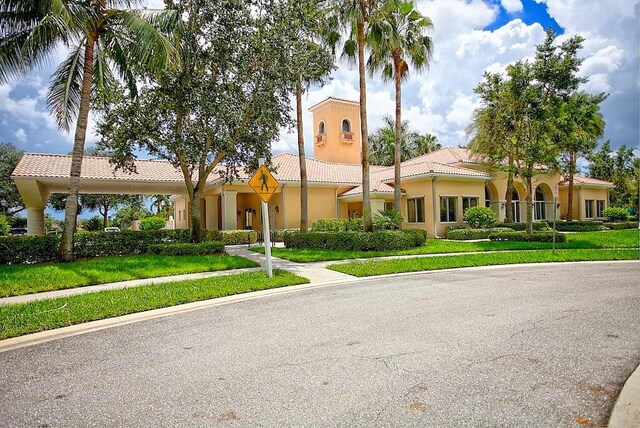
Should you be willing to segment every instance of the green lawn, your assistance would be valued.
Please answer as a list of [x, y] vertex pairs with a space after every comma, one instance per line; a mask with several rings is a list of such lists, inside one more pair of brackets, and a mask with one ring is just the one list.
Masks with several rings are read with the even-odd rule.
[[[376, 252], [319, 250], [309, 249], [297, 249], [275, 248], [272, 251], [273, 256], [301, 263], [375, 257], [394, 255], [413, 255], [484, 251], [525, 250], [551, 249], [552, 243], [507, 242], [499, 241], [483, 241], [479, 242], [449, 241], [438, 239], [429, 239], [425, 245], [408, 250]], [[602, 232], [583, 232], [567, 234], [567, 242], [557, 244], [558, 249], [591, 249], [614, 248], [638, 248], [639, 243], [637, 230], [618, 230]], [[259, 247], [252, 250], [263, 253], [264, 249]]]
[[593, 250], [575, 249], [571, 250], [557, 250], [555, 254], [549, 251], [525, 251], [503, 252], [491, 252], [480, 254], [472, 254], [402, 259], [391, 259], [331, 265], [329, 269], [351, 275], [361, 277], [396, 273], [424, 271], [465, 267], [499, 265], [522, 263], [560, 262], [594, 260], [638, 260], [638, 251], [633, 249], [601, 250], [597, 249]]
[[20, 295], [62, 289], [129, 280], [192, 273], [254, 267], [258, 265], [254, 262], [242, 257], [225, 255], [207, 256], [180, 256], [135, 255], [129, 256], [96, 258], [65, 263], [53, 263], [33, 265], [0, 265], [0, 297]]
[[160, 284], [77, 295], [71, 297], [36, 301], [24, 304], [0, 306], [0, 339], [4, 339], [56, 328], [138, 312], [253, 291], [305, 283], [309, 280], [284, 271], [275, 270], [273, 278], [267, 278], [265, 272], [255, 272], [172, 283]]

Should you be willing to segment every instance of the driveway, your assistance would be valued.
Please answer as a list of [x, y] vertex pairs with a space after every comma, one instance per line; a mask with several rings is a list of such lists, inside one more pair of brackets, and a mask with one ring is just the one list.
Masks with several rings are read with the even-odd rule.
[[639, 263], [597, 263], [498, 268], [423, 274], [315, 289], [193, 311], [62, 339], [0, 354], [0, 426], [363, 426], [591, 426], [604, 424], [621, 386], [640, 360]]

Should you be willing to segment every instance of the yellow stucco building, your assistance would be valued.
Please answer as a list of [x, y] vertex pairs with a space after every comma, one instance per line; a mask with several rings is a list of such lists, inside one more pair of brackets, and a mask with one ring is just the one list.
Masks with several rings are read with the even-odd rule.
[[[446, 148], [403, 162], [401, 166], [402, 212], [406, 220], [404, 227], [426, 229], [430, 236], [443, 236], [447, 226], [464, 224], [463, 213], [468, 206], [483, 205], [492, 208], [501, 221], [506, 217], [506, 178], [504, 174], [490, 175], [466, 148]], [[359, 106], [357, 102], [333, 98], [328, 98], [309, 109], [313, 114], [314, 157], [307, 158], [309, 224], [318, 219], [339, 217], [344, 218], [359, 217], [362, 212], [361, 166], [360, 161], [361, 144]], [[175, 205], [175, 228], [187, 228], [189, 220], [188, 206], [182, 174], [167, 162], [146, 160], [136, 161], [138, 174], [132, 175], [113, 171], [107, 158], [84, 157], [81, 181], [81, 193], [116, 193], [171, 194]], [[229, 184], [213, 173], [204, 191], [201, 212], [204, 227], [211, 230], [262, 229], [260, 200], [247, 184], [248, 174]], [[66, 192], [71, 157], [63, 155], [25, 154], [12, 175], [27, 207], [29, 234], [43, 234], [44, 208], [51, 192]], [[300, 220], [300, 181], [298, 154], [282, 153], [273, 156], [271, 168], [280, 185], [268, 204], [273, 229], [298, 228]], [[613, 183], [575, 176], [573, 218], [582, 220], [601, 219], [609, 201], [608, 193]], [[567, 184], [560, 175], [539, 175], [534, 182], [534, 212], [536, 220], [551, 219], [553, 215], [553, 188], [558, 185], [559, 217], [567, 214]], [[391, 206], [393, 199], [394, 167], [371, 166], [370, 194], [373, 214]], [[516, 180], [512, 203], [516, 221], [526, 222], [526, 190], [524, 184]]]

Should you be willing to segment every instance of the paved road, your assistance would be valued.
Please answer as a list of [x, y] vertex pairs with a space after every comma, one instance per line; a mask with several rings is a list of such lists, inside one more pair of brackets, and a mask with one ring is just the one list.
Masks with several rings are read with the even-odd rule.
[[318, 289], [215, 307], [94, 332], [0, 354], [0, 425], [7, 426], [450, 426], [572, 426], [604, 424], [621, 385], [640, 360], [639, 263], [632, 263], [520, 267], [428, 274]]

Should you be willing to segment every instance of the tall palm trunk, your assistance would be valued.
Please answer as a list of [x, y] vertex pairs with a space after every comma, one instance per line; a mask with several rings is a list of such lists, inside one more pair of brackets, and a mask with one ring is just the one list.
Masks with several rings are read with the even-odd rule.
[[83, 69], [83, 76], [78, 116], [74, 139], [68, 193], [65, 205], [65, 220], [60, 247], [60, 252], [61, 256], [64, 261], [69, 261], [73, 260], [74, 254], [74, 237], [77, 221], [79, 187], [87, 128], [90, 105], [95, 43], [96, 34], [95, 32], [87, 37], [85, 49]]
[[568, 207], [567, 218], [568, 220], [572, 220], [573, 206], [573, 190], [575, 169], [576, 157], [575, 152], [569, 152], [569, 166], [568, 189], [568, 196], [567, 209]]
[[[360, 108], [361, 130], [361, 137], [362, 145], [361, 150], [362, 170], [363, 204], [363, 221], [364, 231], [368, 232], [373, 230], [371, 211], [370, 190], [369, 157], [368, 138], [366, 94], [365, 65], [364, 53], [365, 35], [365, 26], [364, 17], [359, 17], [357, 23], [358, 64], [359, 70]], [[364, 15], [366, 11], [366, 5], [364, 0], [360, 0], [361, 13]]]
[[395, 177], [394, 184], [394, 208], [396, 211], [401, 212], [401, 187], [400, 183], [401, 179], [401, 99], [401, 86], [400, 57], [399, 52], [394, 51], [393, 55], [394, 63], [395, 93], [395, 141], [394, 164], [394, 173]]
[[302, 110], [302, 76], [298, 76], [298, 79], [296, 83], [296, 113], [297, 117], [298, 149], [300, 172], [301, 187], [300, 194], [301, 209], [300, 226], [300, 233], [307, 233], [308, 214], [308, 200], [307, 179], [307, 175], [305, 153], [303, 129]]

